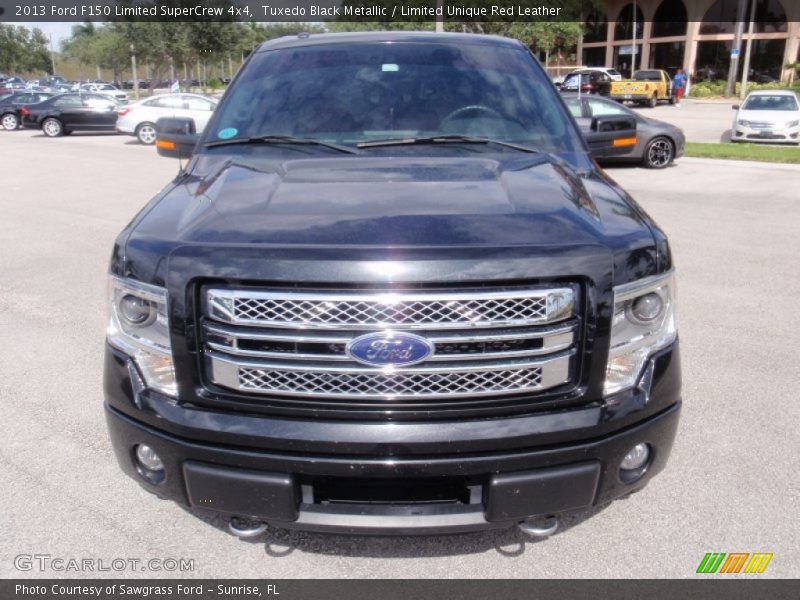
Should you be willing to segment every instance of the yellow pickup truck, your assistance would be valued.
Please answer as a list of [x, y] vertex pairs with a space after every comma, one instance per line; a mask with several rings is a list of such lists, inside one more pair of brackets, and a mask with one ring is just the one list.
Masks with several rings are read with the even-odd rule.
[[649, 106], [654, 108], [661, 101], [667, 101], [672, 105], [675, 100], [672, 81], [668, 73], [662, 70], [641, 70], [635, 72], [632, 79], [611, 82], [607, 97], [622, 102], [628, 101]]

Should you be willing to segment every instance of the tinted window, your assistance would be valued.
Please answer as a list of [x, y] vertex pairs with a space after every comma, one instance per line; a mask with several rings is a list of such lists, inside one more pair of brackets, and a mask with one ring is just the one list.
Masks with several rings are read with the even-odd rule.
[[634, 74], [634, 80], [639, 81], [661, 81], [661, 73], [658, 71], [639, 71]]
[[83, 105], [90, 108], [103, 109], [116, 108], [116, 103], [106, 97], [97, 95], [85, 95], [83, 98]]
[[366, 140], [425, 135], [458, 134], [490, 137], [534, 146], [547, 151], [570, 152], [582, 146], [551, 84], [527, 50], [507, 47], [465, 44], [460, 46], [432, 43], [363, 43], [350, 45], [325, 45], [267, 51], [256, 56], [246, 67], [218, 110], [219, 116], [209, 134], [209, 140], [224, 138], [266, 135], [290, 135], [353, 144]]
[[54, 101], [54, 106], [60, 107], [82, 106], [82, 100], [77, 96], [63, 96]]

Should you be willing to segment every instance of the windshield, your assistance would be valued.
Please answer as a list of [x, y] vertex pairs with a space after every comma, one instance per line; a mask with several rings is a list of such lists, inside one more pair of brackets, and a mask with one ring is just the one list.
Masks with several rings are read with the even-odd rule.
[[798, 106], [796, 98], [788, 95], [756, 95], [749, 97], [742, 108], [744, 110], [782, 111], [794, 111], [798, 110]]
[[486, 137], [524, 145], [548, 152], [581, 152], [582, 146], [548, 79], [526, 50], [484, 45], [429, 43], [381, 43], [324, 45], [266, 51], [253, 56], [222, 103], [206, 137], [206, 142], [261, 136], [289, 136], [349, 145], [375, 140], [444, 135]]

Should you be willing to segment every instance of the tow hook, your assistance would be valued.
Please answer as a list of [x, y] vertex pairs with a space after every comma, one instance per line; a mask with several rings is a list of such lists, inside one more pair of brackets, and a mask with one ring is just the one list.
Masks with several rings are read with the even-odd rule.
[[251, 538], [263, 534], [268, 528], [267, 523], [245, 517], [234, 516], [230, 518], [228, 526], [231, 533], [241, 538]]
[[520, 522], [518, 525], [519, 530], [532, 537], [544, 538], [554, 534], [558, 528], [559, 520], [554, 516], [550, 516], [543, 519], [539, 518], [533, 518]]

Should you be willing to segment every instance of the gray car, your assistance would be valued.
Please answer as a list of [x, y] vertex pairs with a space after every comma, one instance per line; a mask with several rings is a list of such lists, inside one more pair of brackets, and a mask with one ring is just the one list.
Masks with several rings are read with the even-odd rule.
[[575, 118], [583, 134], [590, 143], [593, 134], [592, 121], [597, 118], [630, 116], [636, 120], [635, 140], [631, 138], [629, 146], [623, 143], [599, 155], [594, 153], [595, 158], [603, 162], [614, 162], [618, 161], [639, 162], [649, 168], [665, 168], [684, 154], [685, 137], [681, 129], [668, 123], [643, 116], [639, 113], [615, 101], [601, 97], [572, 94], [563, 94], [564, 99], [570, 111]]

